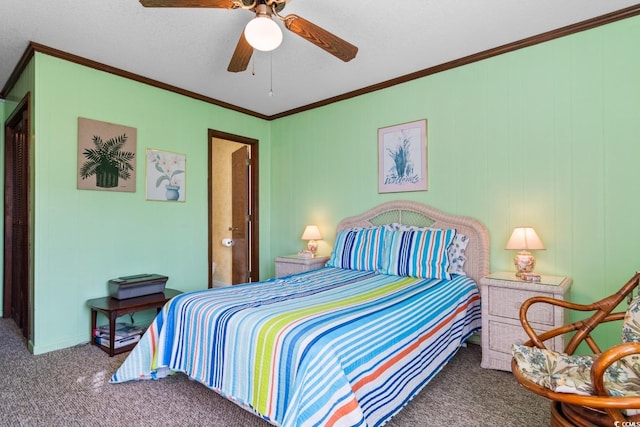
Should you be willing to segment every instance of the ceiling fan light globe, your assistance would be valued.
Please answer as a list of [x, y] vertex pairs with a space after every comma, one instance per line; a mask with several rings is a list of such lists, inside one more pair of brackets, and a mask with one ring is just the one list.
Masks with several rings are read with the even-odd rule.
[[277, 48], [281, 44], [283, 36], [281, 28], [270, 17], [258, 16], [251, 20], [245, 27], [244, 34], [247, 41], [253, 48], [262, 51], [271, 51]]

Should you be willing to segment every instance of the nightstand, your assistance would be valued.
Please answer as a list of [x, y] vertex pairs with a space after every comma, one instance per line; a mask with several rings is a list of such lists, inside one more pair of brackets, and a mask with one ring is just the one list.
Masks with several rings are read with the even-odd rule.
[[[496, 272], [484, 277], [480, 281], [481, 292], [482, 330], [481, 334], [482, 350], [482, 358], [481, 367], [485, 368], [511, 371], [511, 347], [513, 343], [523, 343], [529, 339], [523, 328], [519, 319], [519, 311], [523, 302], [529, 298], [536, 296], [544, 296], [556, 299], [563, 300], [571, 285], [572, 279], [565, 277], [541, 275], [541, 282], [525, 282], [516, 277], [514, 272]], [[529, 320], [536, 331], [542, 332], [564, 325], [564, 309], [546, 304], [536, 304], [529, 309]], [[561, 352], [564, 348], [563, 337], [558, 337], [550, 341], [544, 342], [547, 348]]]
[[281, 277], [314, 270], [324, 267], [329, 258], [328, 256], [317, 256], [313, 258], [306, 259], [298, 258], [297, 254], [293, 255], [283, 256], [275, 258], [275, 277]]
[[[119, 300], [111, 297], [105, 297], [88, 300], [87, 303], [91, 310], [91, 343], [106, 352], [111, 356], [124, 352], [129, 351], [135, 347], [136, 343], [117, 348], [114, 347], [116, 319], [121, 316], [155, 308], [159, 312], [164, 305], [172, 298], [182, 293], [181, 291], [165, 288], [163, 292], [131, 298]], [[108, 317], [110, 343], [108, 347], [99, 345], [94, 337], [94, 333], [96, 329], [98, 311]]]

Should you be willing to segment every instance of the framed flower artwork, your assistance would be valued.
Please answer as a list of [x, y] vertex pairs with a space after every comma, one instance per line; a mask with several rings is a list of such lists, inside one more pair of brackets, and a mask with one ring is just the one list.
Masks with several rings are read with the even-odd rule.
[[184, 202], [186, 199], [186, 156], [182, 154], [152, 149], [146, 149], [146, 199], [157, 201], [171, 201]]
[[379, 193], [418, 191], [424, 191], [428, 189], [427, 163], [427, 119], [416, 121], [378, 129], [378, 152], [379, 162], [378, 166], [379, 184]]

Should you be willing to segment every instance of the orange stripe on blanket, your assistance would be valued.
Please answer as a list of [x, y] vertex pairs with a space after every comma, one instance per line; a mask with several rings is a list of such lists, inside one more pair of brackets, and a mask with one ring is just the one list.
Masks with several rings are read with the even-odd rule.
[[419, 345], [432, 336], [446, 325], [450, 323], [451, 319], [460, 313], [467, 310], [467, 309], [472, 302], [477, 300], [481, 297], [479, 295], [475, 295], [463, 306], [462, 306], [446, 318], [446, 321], [439, 322], [437, 326], [421, 337], [419, 339], [382, 365], [377, 370], [366, 376], [353, 385], [352, 390], [356, 392], [365, 385], [373, 381], [383, 374], [388, 369], [408, 354], [415, 350]]
[[150, 338], [151, 342], [151, 355], [155, 354], [157, 344], [156, 337], [158, 335], [156, 330], [155, 329], [155, 325], [152, 323], [148, 328], [152, 330], [149, 333]]
[[354, 395], [354, 398], [336, 410], [332, 415], [325, 425], [328, 427], [336, 425], [343, 417], [352, 412], [357, 408], [358, 408], [359, 404], [357, 400]]

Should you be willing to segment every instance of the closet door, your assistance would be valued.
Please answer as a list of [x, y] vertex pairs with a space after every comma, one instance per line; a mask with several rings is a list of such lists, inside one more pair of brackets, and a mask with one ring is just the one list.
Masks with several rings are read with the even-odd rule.
[[22, 331], [23, 335], [28, 339], [30, 338], [30, 303], [29, 280], [29, 151], [29, 96], [27, 96], [8, 120], [5, 127], [5, 213], [4, 268], [4, 303], [3, 312], [5, 317], [11, 317]]

